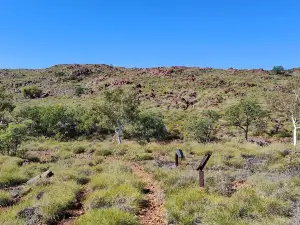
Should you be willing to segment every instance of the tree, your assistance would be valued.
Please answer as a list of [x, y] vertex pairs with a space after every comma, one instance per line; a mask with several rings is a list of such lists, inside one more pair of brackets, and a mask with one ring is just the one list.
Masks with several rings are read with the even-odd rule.
[[249, 100], [242, 100], [237, 104], [233, 105], [228, 108], [227, 109], [225, 113], [226, 118], [230, 125], [236, 126], [236, 127], [241, 129], [244, 133], [245, 135], [245, 139], [248, 140], [248, 135], [250, 127], [250, 126], [255, 125], [260, 125], [264, 123], [263, 119], [266, 115], [266, 113], [256, 102]]
[[4, 118], [5, 112], [12, 112], [15, 107], [15, 106], [12, 101], [12, 96], [6, 92], [4, 87], [0, 87], [0, 124], [4, 123]]
[[120, 136], [123, 128], [127, 124], [136, 121], [138, 117], [138, 112], [139, 112], [138, 108], [140, 103], [137, 97], [134, 93], [130, 92], [126, 92], [122, 89], [118, 89], [104, 92], [103, 100], [99, 103], [95, 103], [92, 110], [96, 113], [103, 126], [106, 126], [110, 128], [114, 127], [114, 129], [118, 139], [118, 144], [122, 143], [121, 142]]
[[274, 66], [272, 70], [275, 74], [283, 74], [285, 71], [284, 67], [282, 66]]
[[162, 119], [159, 115], [152, 113], [143, 113], [139, 115], [139, 118], [137, 124], [137, 132], [140, 138], [144, 138], [145, 139], [149, 142], [151, 138], [155, 139], [160, 140], [166, 137], [167, 133], [167, 132], [166, 128]]
[[44, 135], [50, 137], [56, 136], [58, 138], [72, 138], [77, 135], [76, 127], [78, 123], [75, 117], [75, 110], [72, 110], [64, 106], [60, 105], [55, 105], [51, 106], [44, 106], [46, 107], [38, 106], [34, 106], [22, 108], [17, 115], [17, 119], [21, 121], [25, 119], [26, 120], [32, 120], [33, 122], [30, 128], [33, 135]]
[[216, 112], [212, 110], [207, 110], [202, 113], [202, 118], [193, 119], [189, 127], [189, 132], [191, 132], [193, 137], [199, 142], [210, 142], [213, 138], [216, 131], [216, 125], [220, 118], [220, 115]]
[[286, 116], [290, 118], [293, 126], [293, 143], [295, 147], [297, 143], [297, 130], [300, 129], [299, 125], [298, 124], [300, 117], [300, 79], [296, 78], [290, 81], [289, 81], [284, 91], [279, 93], [272, 93], [272, 94], [268, 96], [268, 101], [271, 107], [277, 111], [277, 112], [281, 112], [285, 114]]
[[27, 128], [28, 128], [26, 124], [9, 124], [9, 125], [5, 132], [0, 135], [0, 153], [10, 155], [16, 155], [18, 147], [21, 143], [26, 138], [27, 134]]
[[21, 89], [21, 91], [23, 95], [25, 98], [29, 98], [33, 99], [34, 98], [39, 98], [42, 94], [43, 93], [42, 89], [39, 88], [35, 86], [27, 86], [29, 87], [25, 87]]

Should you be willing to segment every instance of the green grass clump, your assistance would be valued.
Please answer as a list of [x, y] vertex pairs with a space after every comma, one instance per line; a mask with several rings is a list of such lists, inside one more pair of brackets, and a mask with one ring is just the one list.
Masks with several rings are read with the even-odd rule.
[[82, 146], [78, 146], [74, 148], [73, 151], [74, 154], [81, 154], [85, 152], [85, 148]]
[[108, 149], [99, 149], [101, 150], [97, 150], [95, 153], [95, 156], [108, 156], [113, 155], [113, 154], [112, 150]]
[[114, 188], [101, 190], [98, 190], [89, 195], [85, 202], [85, 208], [91, 210], [89, 209], [104, 208], [114, 207], [118, 208], [123, 211], [134, 212], [138, 212], [139, 206], [139, 204], [142, 200], [142, 195], [140, 191], [136, 188], [130, 185], [126, 184], [123, 184], [119, 186]]
[[210, 200], [204, 191], [199, 190], [199, 188], [190, 188], [179, 191], [175, 194], [169, 196], [167, 200], [166, 207], [168, 211], [168, 220], [172, 223], [187, 224], [193, 224], [194, 220], [201, 217], [205, 211], [205, 205], [210, 204]]
[[94, 210], [90, 211], [84, 215], [79, 218], [75, 223], [75, 225], [89, 225], [93, 224], [102, 225], [138, 225], [137, 219], [132, 215], [128, 213], [120, 211], [121, 210], [117, 209], [111, 208], [113, 209], [108, 209]]
[[21, 166], [23, 160], [18, 158], [6, 156], [0, 156], [0, 188], [7, 187], [15, 186], [21, 184], [25, 182], [29, 179], [33, 177], [42, 171], [43, 165], [41, 165], [34, 163], [25, 166]]
[[24, 97], [29, 98], [36, 98], [40, 97], [43, 91], [41, 91], [43, 90], [35, 86], [27, 86], [29, 87], [25, 87], [21, 89], [21, 91]]
[[142, 154], [138, 154], [136, 155], [134, 160], [137, 161], [142, 161], [153, 160], [154, 158], [154, 156], [148, 153], [140, 153]]
[[132, 186], [141, 190], [143, 188], [143, 184], [137, 177], [133, 175], [131, 169], [123, 163], [117, 161], [112, 163], [108, 163], [102, 166], [103, 170], [100, 174], [93, 175], [89, 184], [90, 187], [94, 190], [101, 189], [114, 188], [122, 184], [127, 184]]
[[[76, 198], [77, 193], [80, 191], [80, 186], [73, 181], [69, 181], [65, 182], [57, 182], [54, 184], [46, 186], [40, 186], [34, 187], [32, 191], [22, 199], [21, 203], [13, 210], [17, 213], [21, 211], [28, 207], [37, 207], [41, 213], [42, 221], [45, 223], [56, 220], [62, 215], [64, 210], [68, 208]], [[41, 197], [38, 200], [37, 196], [41, 193]]]
[[3, 207], [11, 205], [13, 203], [11, 195], [7, 192], [2, 190], [0, 190], [0, 207]]

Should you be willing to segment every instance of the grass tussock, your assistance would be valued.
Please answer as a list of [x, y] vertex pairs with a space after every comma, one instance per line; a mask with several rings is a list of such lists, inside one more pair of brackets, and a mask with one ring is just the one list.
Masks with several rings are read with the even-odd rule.
[[11, 205], [13, 202], [11, 195], [9, 194], [10, 193], [2, 190], [0, 190], [0, 207], [3, 207]]
[[127, 213], [114, 208], [110, 209], [92, 210], [82, 216], [77, 220], [76, 219], [75, 225], [88, 225], [92, 224], [103, 225], [132, 225], [138, 225], [137, 218], [132, 215], [128, 213]]

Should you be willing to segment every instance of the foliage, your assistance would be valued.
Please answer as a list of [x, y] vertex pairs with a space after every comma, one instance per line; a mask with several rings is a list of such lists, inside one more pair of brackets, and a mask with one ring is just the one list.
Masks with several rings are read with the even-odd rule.
[[266, 112], [255, 102], [251, 100], [241, 100], [238, 104], [228, 107], [225, 113], [226, 118], [230, 125], [236, 126], [237, 127], [241, 129], [245, 134], [245, 139], [248, 140], [248, 135], [249, 129], [251, 125], [260, 125], [265, 122], [263, 120], [266, 116]]
[[54, 76], [55, 75], [57, 77], [64, 77], [66, 74], [62, 71], [58, 72], [55, 72]]
[[92, 110], [97, 115], [100, 122], [101, 122], [102, 126], [106, 127], [110, 129], [117, 125], [117, 121], [123, 125], [136, 121], [138, 117], [138, 111], [139, 102], [137, 98], [134, 94], [130, 92], [126, 92], [121, 88], [110, 91], [106, 91], [103, 95], [104, 95], [103, 100], [99, 103], [94, 103]]
[[75, 90], [75, 94], [76, 96], [80, 96], [85, 93], [86, 89], [82, 87], [77, 87]]
[[140, 139], [144, 139], [148, 141], [153, 138], [157, 140], [161, 140], [165, 138], [167, 135], [167, 131], [161, 116], [158, 115], [153, 113], [141, 113], [136, 124], [136, 130], [137, 134], [136, 134]]
[[272, 70], [275, 74], [283, 74], [285, 70], [283, 66], [274, 66]]
[[76, 154], [80, 154], [85, 152], [85, 148], [82, 146], [77, 146], [73, 149], [73, 153]]
[[220, 119], [220, 115], [216, 112], [212, 110], [207, 110], [202, 113], [203, 117], [198, 119], [199, 118], [192, 119], [192, 120], [189, 125], [188, 129], [191, 134], [192, 134], [193, 138], [199, 142], [208, 142], [212, 140], [216, 130], [216, 125], [219, 119]]
[[3, 207], [11, 205], [12, 203], [13, 202], [11, 197], [9, 193], [5, 191], [1, 190], [0, 191], [0, 207]]
[[76, 136], [76, 119], [73, 112], [67, 108], [63, 106], [59, 105], [49, 106], [43, 107], [39, 106], [27, 107], [24, 108], [16, 115], [24, 119], [29, 119], [33, 121], [31, 128], [32, 133], [38, 135], [43, 135], [51, 137], [55, 136], [59, 138], [71, 138]]
[[75, 225], [88, 225], [92, 224], [103, 225], [109, 225], [107, 224], [114, 225], [138, 225], [136, 218], [128, 213], [123, 212], [118, 209], [113, 208], [109, 209], [93, 210], [88, 212], [77, 220], [76, 219]]
[[88, 197], [85, 202], [85, 208], [88, 209], [104, 208], [108, 208], [113, 206], [120, 209], [120, 210], [135, 213], [137, 213], [139, 208], [139, 204], [142, 200], [142, 195], [140, 191], [138, 189], [127, 184], [122, 184], [118, 186], [110, 189], [98, 190], [97, 190], [90, 195]]
[[43, 90], [35, 86], [27, 86], [29, 87], [24, 87], [21, 89], [22, 93], [25, 98], [39, 98], [41, 95], [43, 91], [41, 91]]
[[0, 153], [3, 154], [12, 155], [16, 155], [18, 154], [17, 149], [18, 151], [18, 147], [21, 143], [21, 142], [27, 138], [27, 129], [28, 129], [27, 125], [23, 124], [9, 124], [9, 125], [5, 132], [1, 134], [0, 135]]
[[287, 117], [293, 116], [295, 118], [299, 118], [300, 116], [300, 78], [295, 79], [287, 82], [286, 86], [286, 90], [283, 92], [273, 92], [268, 94], [267, 96], [267, 100], [272, 110], [273, 115], [274, 114], [279, 111], [285, 113]]
[[4, 87], [0, 86], [0, 123], [2, 122], [4, 114], [5, 111], [12, 112], [15, 107], [15, 106], [12, 101], [12, 96], [6, 92]]

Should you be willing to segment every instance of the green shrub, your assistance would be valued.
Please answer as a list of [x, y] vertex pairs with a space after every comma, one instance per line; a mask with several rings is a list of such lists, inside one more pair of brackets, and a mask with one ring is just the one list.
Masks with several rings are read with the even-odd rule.
[[161, 117], [158, 115], [151, 113], [143, 113], [139, 115], [139, 118], [137, 124], [136, 131], [139, 139], [144, 139], [148, 141], [153, 138], [157, 140], [161, 140], [167, 136], [167, 131], [163, 121]]
[[267, 114], [266, 113], [259, 104], [252, 100], [242, 100], [237, 104], [233, 105], [227, 108], [225, 113], [227, 121], [228, 121], [230, 125], [234, 126], [243, 131], [245, 135], [245, 139], [248, 140], [248, 134], [251, 127], [251, 126], [255, 126], [261, 130], [264, 128], [265, 121], [264, 120]]
[[78, 146], [74, 148], [73, 151], [74, 154], [80, 154], [85, 152], [85, 148], [82, 146]]
[[136, 225], [140, 224], [137, 221], [136, 217], [128, 213], [123, 212], [118, 209], [102, 209], [100, 210], [93, 210], [88, 212], [84, 215], [80, 217], [76, 220], [75, 225], [89, 225], [93, 224], [102, 225]]
[[75, 94], [76, 96], [80, 96], [85, 93], [86, 89], [82, 87], [77, 87], [75, 90]]
[[43, 92], [42, 89], [39, 88], [35, 86], [27, 86], [29, 87], [25, 87], [21, 89], [22, 93], [25, 98], [39, 98]]
[[272, 70], [273, 73], [278, 74], [284, 74], [285, 70], [283, 66], [274, 66]]
[[100, 149], [102, 150], [98, 150], [95, 152], [95, 156], [108, 156], [113, 155], [113, 154], [112, 150], [108, 149]]
[[55, 75], [57, 77], [62, 77], [66, 75], [63, 71], [59, 71], [61, 72], [55, 72], [54, 76]]
[[4, 118], [4, 114], [6, 111], [11, 112], [12, 112], [15, 107], [12, 100], [12, 96], [6, 92], [4, 87], [0, 86], [0, 120], [1, 122]]
[[209, 142], [213, 139], [216, 132], [216, 125], [220, 117], [220, 115], [216, 112], [212, 110], [207, 110], [209, 111], [204, 111], [202, 114], [202, 118], [192, 118], [189, 125], [186, 127], [188, 127], [188, 131], [192, 136], [194, 139], [201, 143], [204, 143]]
[[9, 193], [5, 191], [1, 190], [0, 191], [0, 207], [3, 207], [11, 205], [13, 202], [11, 197]]
[[[18, 147], [21, 143], [21, 142], [27, 138], [27, 131], [28, 127], [24, 124], [9, 124], [9, 125], [5, 132], [1, 134], [0, 135], [0, 152], [1, 154], [14, 155], [14, 156], [18, 154]], [[22, 152], [21, 150], [20, 153], [24, 154], [23, 150]], [[18, 155], [22, 157], [24, 155]]]

